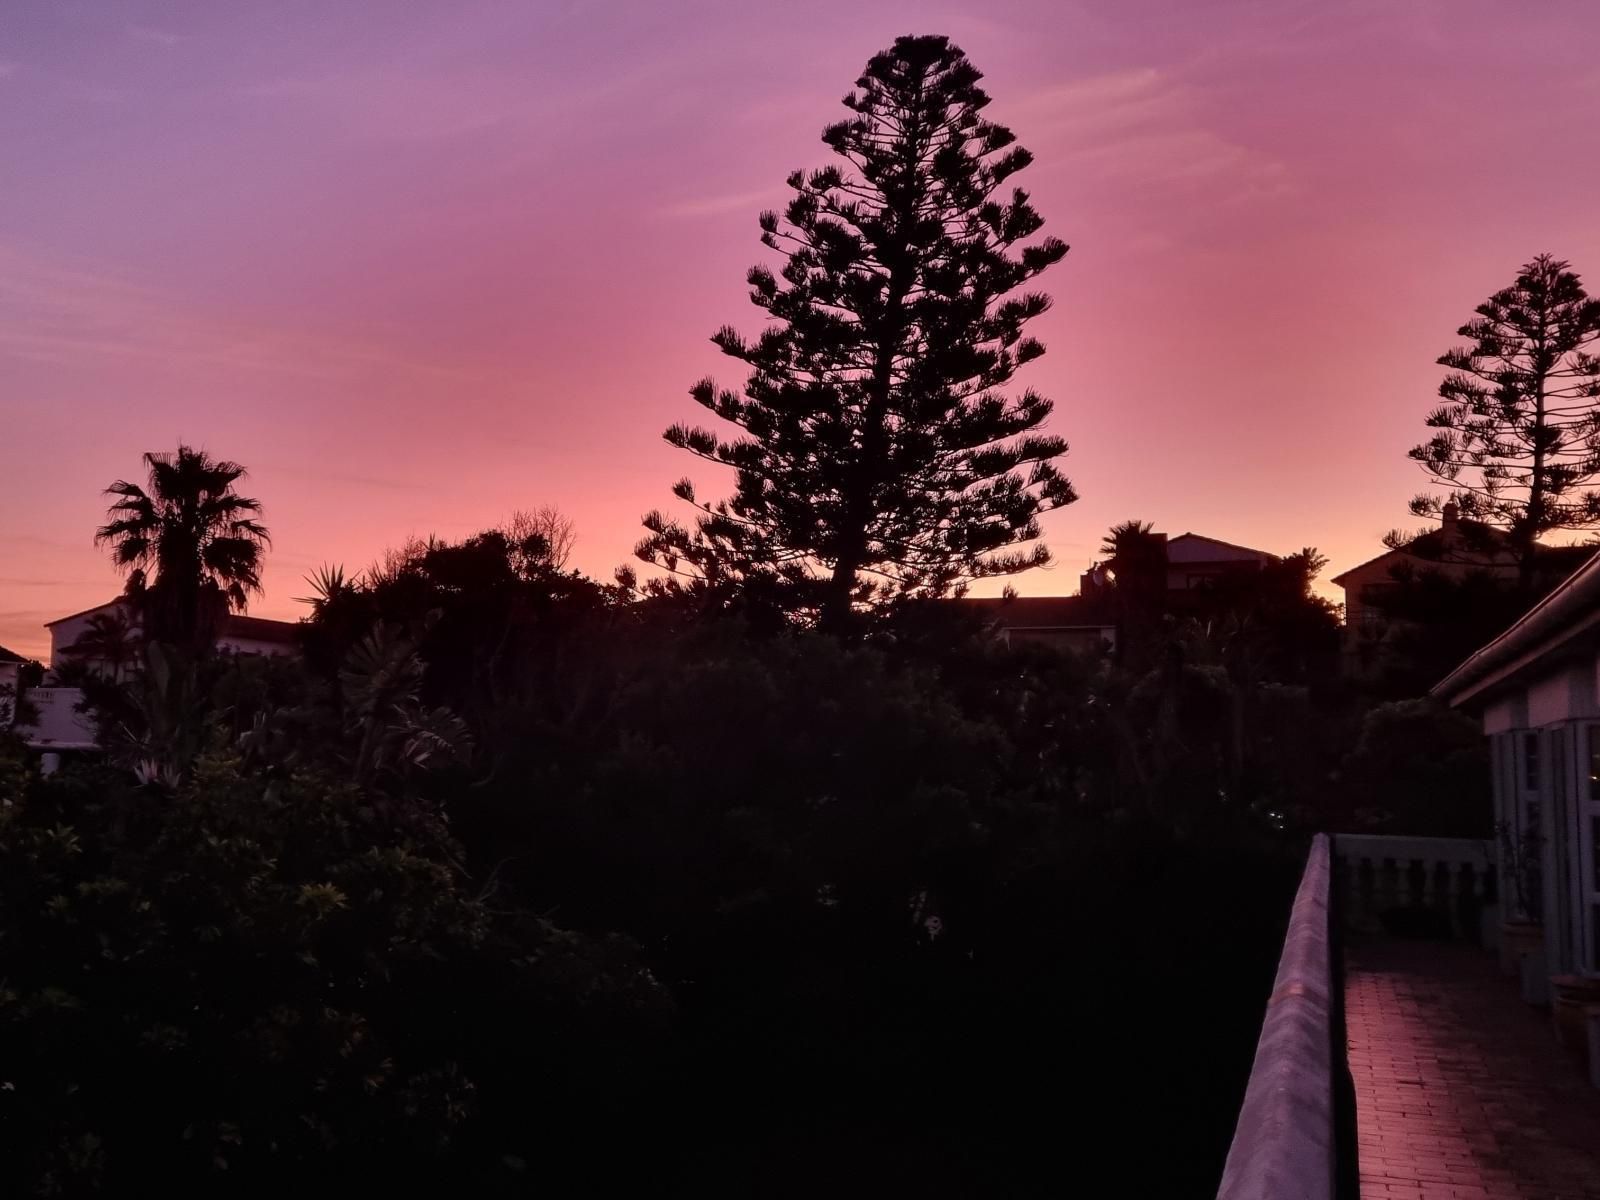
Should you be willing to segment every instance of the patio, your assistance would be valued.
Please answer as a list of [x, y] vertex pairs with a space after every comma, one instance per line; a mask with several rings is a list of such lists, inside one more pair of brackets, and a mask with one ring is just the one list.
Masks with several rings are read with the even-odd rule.
[[1360, 1194], [1363, 1200], [1600, 1200], [1600, 1093], [1589, 1085], [1582, 1067], [1555, 1043], [1548, 1013], [1523, 1004], [1515, 982], [1496, 973], [1493, 956], [1465, 944], [1352, 937], [1347, 947], [1344, 996], [1349, 1065], [1356, 1098]]

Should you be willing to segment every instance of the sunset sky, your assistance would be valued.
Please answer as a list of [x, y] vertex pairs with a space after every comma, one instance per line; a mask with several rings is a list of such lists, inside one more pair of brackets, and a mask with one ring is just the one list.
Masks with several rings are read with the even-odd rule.
[[357, 568], [414, 533], [461, 537], [523, 508], [554, 502], [577, 520], [576, 566], [604, 578], [629, 557], [644, 510], [675, 505], [667, 487], [686, 472], [713, 495], [726, 483], [659, 439], [667, 423], [700, 417], [685, 391], [697, 377], [741, 378], [707, 341], [721, 323], [756, 329], [742, 275], [760, 257], [756, 213], [783, 203], [786, 172], [827, 161], [817, 136], [868, 57], [902, 32], [948, 33], [986, 74], [991, 110], [1038, 158], [1020, 180], [1071, 254], [1042, 281], [1057, 305], [1036, 327], [1051, 352], [1023, 378], [1051, 398], [1081, 501], [1045, 521], [1057, 568], [1018, 579], [1023, 593], [1070, 593], [1108, 524], [1133, 516], [1281, 553], [1315, 544], [1338, 571], [1373, 555], [1423, 479], [1408, 461], [1458, 325], [1535, 252], [1555, 252], [1600, 286], [1600, 4], [1565, 3], [1122, 0], [1116, 3], [543, 3], [521, 0], [120, 3], [9, 0], [0, 19], [0, 645], [41, 655], [44, 621], [110, 598], [121, 584], [91, 540], [113, 478], [140, 478], [139, 454], [185, 440], [246, 464], [275, 542], [257, 615], [296, 617], [303, 576], [325, 561]]

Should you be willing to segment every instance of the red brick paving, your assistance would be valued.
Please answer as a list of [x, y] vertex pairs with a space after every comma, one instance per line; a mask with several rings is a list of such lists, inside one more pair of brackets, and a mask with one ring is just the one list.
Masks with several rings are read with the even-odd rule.
[[1354, 943], [1347, 951], [1345, 998], [1350, 1062], [1357, 1102], [1361, 1200], [1600, 1200], [1600, 1092], [1590, 1086], [1581, 1068], [1556, 1045], [1547, 1013], [1522, 1004], [1514, 982], [1498, 975], [1491, 955], [1466, 945], [1378, 940]]

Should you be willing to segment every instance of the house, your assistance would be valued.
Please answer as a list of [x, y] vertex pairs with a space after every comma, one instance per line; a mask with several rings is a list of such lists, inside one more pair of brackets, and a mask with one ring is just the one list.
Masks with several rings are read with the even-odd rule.
[[1226, 577], [1257, 572], [1280, 559], [1274, 554], [1237, 545], [1190, 532], [1186, 532], [1166, 540], [1167, 573], [1166, 584], [1168, 592], [1185, 591], [1204, 587]]
[[[1077, 652], [1097, 652], [1117, 649], [1120, 609], [1110, 588], [1109, 564], [1095, 563], [1080, 578], [1080, 594], [1071, 596], [963, 599], [961, 603], [990, 621], [1004, 644], [1032, 643]], [[1191, 532], [1172, 537], [1153, 532], [1142, 542], [1148, 553], [1150, 569], [1145, 572], [1164, 594], [1159, 607], [1165, 611], [1193, 611], [1207, 589], [1223, 581], [1254, 574], [1281, 560], [1275, 555]]]
[[1092, 602], [1081, 596], [1033, 597], [1015, 596], [999, 598], [966, 598], [958, 602], [969, 611], [978, 613], [993, 630], [997, 639], [1005, 645], [1033, 644], [1077, 653], [1097, 653], [1106, 648], [1114, 649], [1117, 641], [1115, 622], [1096, 612]]
[[[1404, 624], [1381, 607], [1382, 598], [1400, 588], [1405, 577], [1431, 574], [1454, 580], [1484, 574], [1509, 586], [1519, 579], [1519, 560], [1506, 533], [1490, 525], [1461, 517], [1458, 506], [1452, 501], [1443, 506], [1441, 526], [1412, 540], [1402, 549], [1391, 549], [1331, 578], [1345, 593], [1345, 620], [1342, 648], [1346, 672], [1360, 675], [1376, 666]], [[1590, 552], [1586, 547], [1542, 546], [1538, 548], [1541, 578], [1547, 587], [1581, 565]]]
[[1375, 601], [1400, 586], [1400, 576], [1409, 571], [1432, 571], [1449, 578], [1460, 578], [1475, 572], [1484, 572], [1509, 581], [1517, 577], [1518, 561], [1505, 533], [1483, 523], [1461, 519], [1458, 507], [1452, 500], [1444, 505], [1440, 527], [1412, 540], [1404, 549], [1390, 549], [1330, 579], [1344, 591], [1347, 643], [1378, 639], [1390, 622]]
[[[1139, 557], [1149, 556], [1148, 568], [1140, 573], [1150, 575], [1153, 584], [1158, 578], [1167, 595], [1166, 607], [1184, 607], [1183, 593], [1206, 588], [1224, 580], [1255, 573], [1280, 560], [1277, 555], [1190, 532], [1170, 537], [1163, 533], [1152, 532], [1140, 539], [1144, 544]], [[1080, 578], [1080, 595], [1093, 596], [1107, 586], [1114, 564], [1095, 562]]]
[[1530, 998], [1538, 999], [1547, 980], [1559, 1005], [1564, 994], [1600, 1003], [1600, 556], [1595, 556], [1502, 634], [1476, 652], [1431, 690], [1435, 698], [1478, 717], [1490, 742], [1501, 887], [1504, 941], [1531, 960]]
[[[120, 618], [124, 626], [137, 636], [138, 622], [127, 599], [120, 597], [99, 605], [46, 623], [51, 639], [50, 667], [56, 671], [71, 662], [102, 668], [112, 665], [92, 652], [73, 649], [95, 626], [97, 618]], [[230, 613], [224, 617], [218, 631], [217, 648], [222, 651], [245, 654], [297, 656], [299, 652], [300, 624]]]
[[[84, 667], [115, 679], [133, 660], [139, 632], [137, 618], [126, 598], [120, 598], [46, 623], [51, 638], [50, 665], [52, 675], [68, 667]], [[34, 721], [16, 729], [30, 748], [40, 752], [46, 771], [57, 769], [62, 752], [93, 750], [97, 744], [92, 723], [82, 709], [83, 691], [75, 686], [57, 686], [55, 679], [47, 679], [47, 686], [26, 689], [25, 697], [34, 711]], [[299, 624], [228, 613], [218, 630], [217, 649], [238, 654], [289, 656], [299, 655]], [[8, 664], [14, 682], [18, 667], [0, 660], [0, 685], [6, 682]]]

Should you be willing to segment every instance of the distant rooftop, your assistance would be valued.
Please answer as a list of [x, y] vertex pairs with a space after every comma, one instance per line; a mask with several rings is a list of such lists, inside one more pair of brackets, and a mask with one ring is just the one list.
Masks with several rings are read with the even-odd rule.
[[[261, 642], [288, 644], [297, 643], [300, 635], [300, 623], [231, 613], [224, 617], [218, 633], [223, 638], [245, 639]], [[45, 623], [47, 629], [68, 621], [87, 616], [124, 605], [126, 597], [117, 597], [103, 603]], [[1, 652], [0, 661], [6, 661]]]
[[1018, 596], [1011, 598], [966, 598], [960, 602], [1006, 628], [1019, 629], [1068, 628], [1075, 627], [1098, 626], [1106, 624], [1099, 616], [1091, 614], [1089, 604], [1083, 596]]

